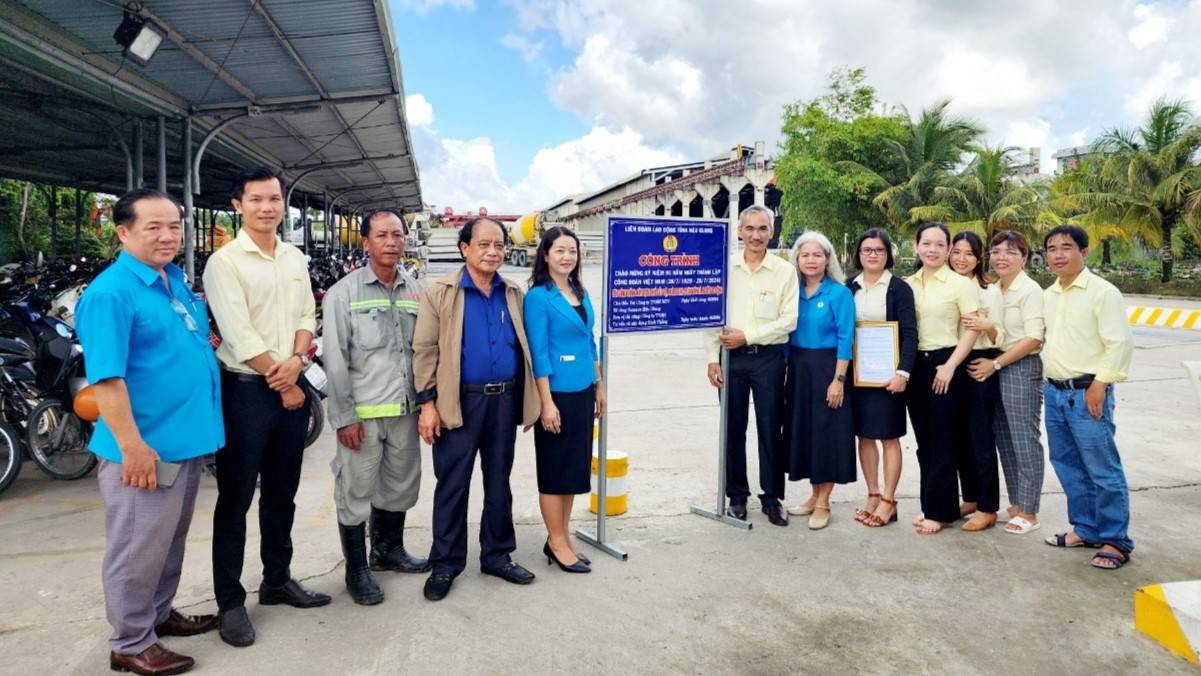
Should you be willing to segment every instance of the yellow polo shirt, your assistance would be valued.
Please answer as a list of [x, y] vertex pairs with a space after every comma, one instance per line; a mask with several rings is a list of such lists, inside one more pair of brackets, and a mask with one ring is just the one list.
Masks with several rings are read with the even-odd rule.
[[[746, 263], [742, 252], [735, 253], [730, 260], [727, 298], [726, 325], [743, 331], [749, 345], [761, 345], [782, 344], [788, 341], [790, 333], [796, 328], [799, 311], [799, 284], [797, 272], [792, 263], [768, 251], [759, 267], [752, 272]], [[710, 363], [718, 362], [720, 354], [720, 330], [706, 331], [704, 337], [707, 355]]]
[[234, 240], [221, 248], [208, 259], [203, 276], [205, 296], [223, 338], [215, 353], [222, 366], [228, 370], [245, 373], [256, 373], [245, 362], [267, 351], [277, 361], [293, 354], [296, 332], [303, 329], [315, 334], [315, 305], [305, 256], [299, 249], [276, 238], [274, 259], [264, 254], [243, 228]]
[[1065, 290], [1056, 280], [1044, 292], [1046, 331], [1042, 354], [1044, 376], [1055, 380], [1067, 380], [1090, 374], [1107, 384], [1126, 380], [1133, 352], [1133, 336], [1126, 316], [1124, 300], [1115, 286], [1085, 268]]
[[[1004, 338], [1000, 346], [1003, 351], [1008, 351], [1024, 338], [1031, 338], [1043, 342], [1045, 334], [1044, 303], [1043, 289], [1022, 270], [1015, 278], [1008, 289], [1003, 292], [1002, 296], [1004, 308], [1003, 316]], [[1039, 354], [1041, 346], [1030, 353]], [[1000, 282], [995, 286], [1000, 290]]]
[[924, 352], [958, 346], [960, 331], [960, 319], [962, 315], [976, 312], [980, 306], [979, 288], [975, 281], [956, 273], [946, 264], [932, 274], [928, 285], [923, 282], [923, 275], [920, 269], [909, 277], [907, 281], [914, 293], [918, 327], [918, 349]]

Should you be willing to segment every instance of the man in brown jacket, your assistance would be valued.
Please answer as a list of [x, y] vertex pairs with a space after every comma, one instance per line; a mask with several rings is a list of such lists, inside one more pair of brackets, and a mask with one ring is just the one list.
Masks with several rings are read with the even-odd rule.
[[467, 264], [457, 272], [435, 281], [422, 293], [413, 342], [416, 401], [421, 407], [418, 428], [423, 440], [433, 445], [433, 463], [436, 480], [433, 519], [432, 573], [424, 587], [425, 598], [435, 601], [445, 598], [454, 579], [466, 566], [468, 494], [475, 457], [479, 452], [484, 486], [484, 507], [480, 527], [481, 571], [516, 584], [530, 584], [535, 575], [509, 558], [516, 547], [512, 513], [511, 475], [517, 426], [534, 424], [539, 416], [539, 403], [523, 321], [523, 291], [496, 273], [504, 259], [506, 232], [498, 222], [482, 217], [467, 222], [460, 230], [459, 249]]

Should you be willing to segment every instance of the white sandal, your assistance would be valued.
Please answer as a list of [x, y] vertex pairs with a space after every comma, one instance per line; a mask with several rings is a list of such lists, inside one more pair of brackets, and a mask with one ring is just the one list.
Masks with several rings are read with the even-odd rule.
[[[1032, 522], [1020, 516], [1016, 516], [1008, 521], [1004, 530], [1009, 533], [1014, 534], [1026, 534], [1041, 527], [1041, 521]], [[1017, 531], [1008, 527], [1010, 525], [1018, 526]]]

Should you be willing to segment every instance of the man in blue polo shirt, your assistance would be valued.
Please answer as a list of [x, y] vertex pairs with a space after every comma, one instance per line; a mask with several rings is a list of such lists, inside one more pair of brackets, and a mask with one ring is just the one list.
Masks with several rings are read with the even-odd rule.
[[177, 588], [204, 455], [215, 452], [224, 442], [217, 363], [208, 340], [208, 319], [204, 303], [192, 294], [182, 271], [172, 263], [182, 243], [182, 206], [168, 194], [143, 188], [126, 194], [113, 206], [113, 217], [124, 249], [115, 262], [89, 285], [77, 308], [76, 327], [85, 353], [87, 377], [94, 388], [101, 415], [89, 447], [101, 460], [97, 481], [106, 506], [106, 549], [102, 572], [107, 617], [114, 630], [109, 640], [111, 668], [141, 674], [181, 673], [193, 667], [193, 659], [170, 651], [157, 641], [161, 636], [185, 636], [206, 632], [218, 626], [215, 615], [187, 616], [171, 608]]

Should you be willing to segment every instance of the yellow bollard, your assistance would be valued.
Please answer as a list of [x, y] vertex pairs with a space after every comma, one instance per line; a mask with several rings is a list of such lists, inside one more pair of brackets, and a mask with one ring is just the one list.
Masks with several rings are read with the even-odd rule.
[[[607, 451], [607, 475], [606, 515], [611, 516], [623, 514], [627, 511], [627, 477], [629, 466], [628, 454], [620, 451]], [[599, 457], [594, 453], [591, 464], [592, 491], [590, 495], [590, 512], [597, 513], [598, 508], [598, 475]]]

